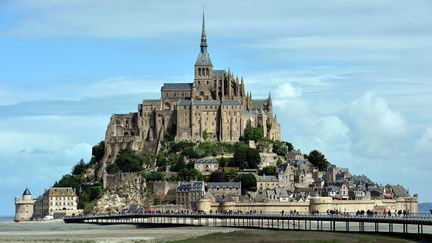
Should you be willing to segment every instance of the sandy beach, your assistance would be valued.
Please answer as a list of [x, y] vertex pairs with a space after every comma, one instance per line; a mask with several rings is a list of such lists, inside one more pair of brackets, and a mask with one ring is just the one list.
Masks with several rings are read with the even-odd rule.
[[44, 222], [26, 222], [16, 223], [4, 222], [0, 223], [0, 242], [91, 242], [162, 242], [174, 240], [178, 240], [202, 236], [208, 234], [220, 232], [230, 232], [236, 229], [220, 228], [190, 227], [156, 228], [144, 228], [131, 225], [112, 225], [66, 224], [61, 221], [46, 221]]

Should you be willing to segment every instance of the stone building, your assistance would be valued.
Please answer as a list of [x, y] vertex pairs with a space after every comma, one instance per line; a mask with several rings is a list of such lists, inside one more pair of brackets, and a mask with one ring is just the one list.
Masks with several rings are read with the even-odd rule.
[[209, 175], [213, 172], [217, 171], [219, 168], [219, 162], [215, 159], [196, 159], [194, 163], [194, 168], [196, 169], [204, 175]]
[[272, 99], [270, 94], [267, 99], [253, 99], [251, 93], [246, 91], [244, 79], [237, 76], [230, 70], [218, 70], [214, 68], [207, 50], [207, 41], [204, 18], [203, 16], [200, 50], [194, 66], [194, 79], [192, 83], [164, 83], [161, 89], [161, 99], [147, 99], [138, 105], [138, 111], [127, 114], [113, 114], [110, 120], [105, 137], [105, 154], [102, 160], [103, 165], [97, 174], [99, 178], [103, 178], [107, 164], [112, 163], [120, 150], [128, 148], [148, 154], [155, 154], [159, 149], [160, 143], [167, 134], [179, 141], [204, 141], [238, 142], [247, 125], [261, 129], [265, 138], [272, 140], [280, 140], [280, 126], [272, 108]]
[[229, 195], [232, 196], [240, 196], [241, 194], [241, 182], [208, 182], [208, 191], [212, 194], [216, 201], [221, 201], [226, 197]]
[[77, 204], [78, 198], [75, 191], [72, 187], [52, 187], [46, 190], [44, 194], [40, 196], [36, 199], [34, 215], [35, 218], [42, 218], [48, 215], [58, 218], [66, 216], [71, 216], [80, 214], [83, 211], [77, 209]]
[[269, 189], [273, 189], [279, 186], [277, 177], [273, 175], [267, 176], [269, 175], [264, 175], [262, 176], [256, 176], [257, 178], [257, 190], [259, 191], [263, 191]]
[[22, 195], [21, 199], [18, 197], [15, 198], [15, 206], [16, 210], [15, 217], [15, 221], [27, 221], [32, 219], [33, 217], [35, 200], [32, 199], [32, 196], [28, 188], [26, 188]]
[[176, 192], [176, 205], [181, 205], [188, 209], [197, 209], [197, 202], [203, 197], [205, 193], [204, 182], [202, 181], [195, 181], [197, 182], [183, 183], [177, 187]]

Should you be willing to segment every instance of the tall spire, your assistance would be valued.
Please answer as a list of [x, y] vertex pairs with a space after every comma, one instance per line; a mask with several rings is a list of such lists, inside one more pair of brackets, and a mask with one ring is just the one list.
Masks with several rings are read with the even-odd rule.
[[204, 8], [203, 10], [202, 25], [201, 46], [200, 44], [201, 49], [201, 53], [207, 53], [207, 42], [205, 30], [205, 19]]
[[202, 32], [201, 37], [200, 52], [196, 61], [195, 66], [204, 66], [202, 65], [208, 66], [212, 66], [212, 64], [209, 55], [207, 51], [207, 41], [205, 29], [205, 18], [204, 11], [203, 9], [202, 24]]

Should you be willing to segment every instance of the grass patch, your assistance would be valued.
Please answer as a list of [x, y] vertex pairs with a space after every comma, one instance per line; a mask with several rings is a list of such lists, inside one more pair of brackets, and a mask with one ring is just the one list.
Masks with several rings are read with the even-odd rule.
[[411, 242], [409, 241], [389, 236], [377, 235], [370, 234], [348, 233], [319, 232], [305, 231], [289, 231], [267, 230], [253, 230], [242, 230], [225, 233], [215, 233], [195, 238], [188, 239], [172, 242], [185, 243], [196, 243], [200, 242], [213, 243], [219, 242], [254, 243], [264, 243], [291, 242], [314, 243], [322, 243], [357, 242], [381, 242], [385, 243], [388, 242]]

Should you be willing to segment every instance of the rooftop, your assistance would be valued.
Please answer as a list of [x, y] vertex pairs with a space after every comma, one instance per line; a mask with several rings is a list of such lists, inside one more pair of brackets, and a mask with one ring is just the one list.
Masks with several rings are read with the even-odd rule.
[[214, 164], [218, 164], [219, 162], [215, 159], [198, 159], [194, 161], [196, 162], [194, 163], [202, 164], [209, 163]]
[[163, 90], [192, 90], [193, 86], [193, 83], [164, 83], [162, 89]]

